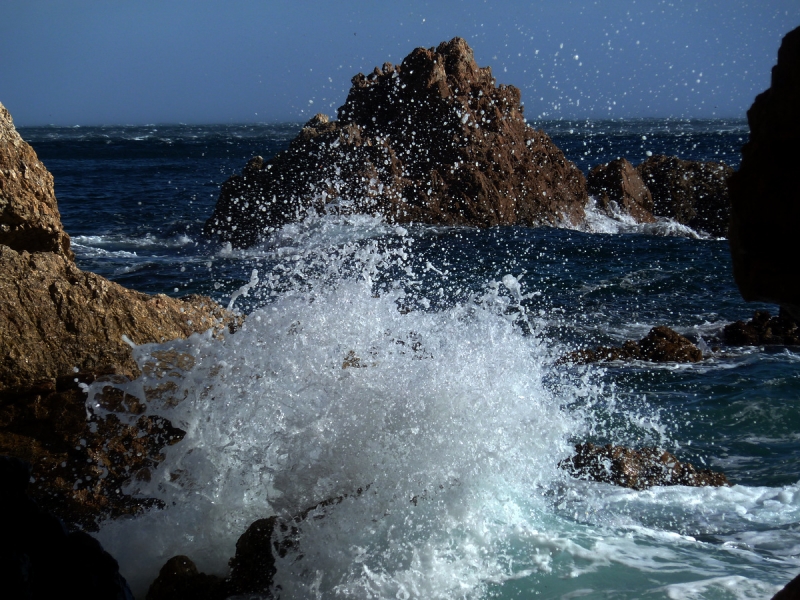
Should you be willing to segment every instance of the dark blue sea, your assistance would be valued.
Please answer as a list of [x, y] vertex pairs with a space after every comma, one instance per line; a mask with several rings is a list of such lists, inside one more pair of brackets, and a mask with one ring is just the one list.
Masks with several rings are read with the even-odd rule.
[[[201, 226], [212, 210], [222, 182], [257, 154], [268, 158], [287, 146], [302, 124], [271, 125], [20, 128], [54, 177], [59, 207], [80, 266], [134, 289], [177, 296], [200, 292], [247, 314], [244, 329], [220, 341], [201, 334], [182, 342], [135, 348], [140, 363], [183, 355], [161, 379], [132, 382], [132, 393], [171, 389], [170, 400], [150, 392], [150, 412], [164, 415], [188, 432], [184, 440], [168, 449], [150, 482], [131, 483], [123, 492], [159, 497], [168, 508], [102, 526], [98, 534], [140, 596], [169, 556], [187, 554], [205, 571], [224, 574], [238, 537], [252, 520], [274, 514], [292, 515], [327, 498], [342, 497], [322, 518], [306, 520], [297, 550], [278, 560], [276, 580], [283, 598], [768, 598], [800, 571], [800, 357], [798, 347], [722, 347], [716, 339], [724, 325], [776, 307], [743, 303], [733, 282], [727, 239], [712, 239], [668, 219], [645, 227], [595, 214], [579, 229], [505, 227], [486, 229], [391, 225], [375, 217], [320, 214], [278, 230], [260, 246], [239, 250], [202, 238]], [[633, 120], [538, 123], [583, 171], [622, 155], [636, 165], [652, 153], [737, 166], [748, 131], [746, 121]], [[556, 466], [582, 441], [661, 447], [696, 465], [724, 471], [734, 486], [726, 488], [663, 487], [637, 491], [572, 479]], [[667, 325], [697, 342], [707, 357], [698, 364], [611, 363], [568, 367], [557, 360], [572, 350], [639, 339], [656, 325]]]

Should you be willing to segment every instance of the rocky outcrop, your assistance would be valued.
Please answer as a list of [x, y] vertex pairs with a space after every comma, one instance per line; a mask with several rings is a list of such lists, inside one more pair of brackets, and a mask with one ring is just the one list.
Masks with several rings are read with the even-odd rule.
[[587, 178], [588, 186], [588, 192], [595, 197], [599, 207], [610, 216], [625, 214], [630, 215], [637, 223], [651, 223], [656, 221], [653, 215], [654, 205], [652, 195], [639, 173], [630, 162], [623, 158], [619, 158], [608, 163], [598, 165], [591, 170]]
[[64, 519], [67, 525], [91, 528], [97, 518], [135, 512], [148, 502], [124, 496], [119, 490], [128, 478], [148, 476], [147, 467], [159, 461], [164, 446], [181, 438], [183, 433], [162, 419], [140, 416], [142, 404], [107, 385], [99, 401], [112, 415], [102, 418], [86, 411], [86, 392], [79, 386], [100, 379], [120, 383], [140, 374], [126, 339], [137, 344], [168, 341], [211, 329], [216, 335], [236, 326], [241, 320], [205, 297], [193, 296], [178, 300], [163, 295], [151, 296], [126, 289], [95, 274], [81, 271], [73, 262], [67, 234], [63, 232], [50, 175], [14, 129], [9, 114], [0, 106], [0, 341], [0, 452], [29, 461], [35, 481], [29, 492], [39, 504]]
[[132, 376], [138, 373], [125, 337], [137, 344], [165, 341], [212, 329], [218, 332], [226, 328], [231, 316], [209, 298], [195, 296], [180, 300], [161, 295], [151, 296], [130, 290], [95, 274], [82, 271], [73, 263], [62, 256], [48, 252], [18, 252], [0, 245], [0, 390], [23, 387], [41, 379], [53, 380], [59, 376], [71, 374], [74, 369], [104, 371], [109, 369]]
[[54, 192], [53, 177], [40, 161], [31, 147], [23, 141], [14, 127], [11, 116], [4, 106], [0, 103], [0, 243], [16, 250], [26, 249], [32, 252], [52, 252], [71, 260], [74, 256], [70, 249], [70, 238], [63, 230]]
[[355, 75], [346, 103], [338, 109], [338, 122], [319, 114], [308, 122], [288, 149], [266, 162], [258, 156], [247, 164], [242, 172], [224, 183], [214, 213], [205, 225], [204, 232], [243, 247], [255, 243], [270, 229], [303, 217], [310, 209], [383, 214], [391, 221], [473, 226], [561, 224], [582, 222], [588, 197], [584, 177], [543, 132], [532, 129], [525, 122], [518, 88], [496, 84], [489, 67], [479, 68], [466, 41], [456, 38], [431, 49], [417, 48], [397, 66], [387, 63], [367, 75]]
[[0, 581], [2, 581], [3, 597], [18, 599], [75, 598], [113, 600], [133, 600], [133, 596], [114, 558], [103, 550], [99, 542], [84, 532], [68, 532], [63, 523], [54, 516], [39, 508], [26, 494], [31, 473], [26, 463], [3, 455], [0, 460]]
[[621, 347], [598, 347], [593, 350], [587, 349], [574, 352], [560, 359], [560, 363], [571, 363], [584, 364], [602, 361], [631, 360], [639, 360], [653, 362], [697, 362], [703, 359], [702, 351], [687, 338], [664, 326], [654, 327], [639, 343], [628, 339]]
[[757, 311], [749, 322], [737, 321], [726, 326], [723, 330], [721, 338], [726, 344], [736, 346], [779, 345], [800, 345], [800, 324], [783, 310], [778, 316], [774, 317], [765, 311]]
[[748, 301], [759, 301], [780, 304], [800, 321], [800, 263], [797, 259], [797, 232], [800, 227], [800, 181], [796, 173], [800, 158], [800, 27], [785, 35], [779, 51], [777, 64], [772, 71], [771, 87], [757, 97], [747, 114], [751, 136], [742, 149], [741, 168], [730, 178], [731, 218], [729, 238], [735, 279], [743, 298]]
[[727, 235], [730, 211], [727, 179], [733, 174], [733, 169], [723, 163], [711, 162], [689, 161], [661, 155], [650, 157], [635, 168], [653, 196], [653, 215], [671, 218], [696, 230], [720, 237]]
[[689, 463], [682, 463], [672, 454], [654, 447], [635, 450], [609, 444], [602, 446], [587, 443], [576, 445], [574, 456], [561, 462], [559, 466], [576, 478], [608, 483], [637, 490], [641, 490], [656, 486], [684, 485], [689, 486], [713, 486], [717, 487], [731, 485], [724, 474], [706, 469], [698, 469]]

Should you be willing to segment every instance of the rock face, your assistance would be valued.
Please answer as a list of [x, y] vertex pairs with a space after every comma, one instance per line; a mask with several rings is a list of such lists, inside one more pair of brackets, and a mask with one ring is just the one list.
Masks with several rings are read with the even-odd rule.
[[0, 460], [0, 529], [4, 533], [0, 537], [0, 575], [4, 598], [74, 598], [120, 600], [133, 600], [133, 595], [120, 573], [116, 560], [106, 552], [95, 539], [83, 532], [68, 533], [63, 524], [55, 517], [40, 509], [25, 493], [31, 474], [27, 465], [21, 461], [3, 456]]
[[591, 170], [588, 176], [588, 192], [596, 197], [600, 207], [608, 214], [620, 213], [629, 214], [637, 223], [651, 223], [655, 221], [653, 214], [654, 206], [652, 194], [633, 165], [623, 157], [605, 164], [598, 165]]
[[730, 211], [727, 180], [733, 173], [733, 169], [723, 163], [692, 161], [660, 155], [650, 158], [635, 168], [653, 196], [653, 215], [668, 217], [692, 228], [719, 237], [727, 235]]
[[[180, 300], [161, 295], [153, 297], [126, 289], [95, 274], [81, 271], [73, 262], [67, 234], [63, 231], [53, 189], [53, 180], [30, 147], [19, 137], [6, 110], [0, 106], [0, 452], [31, 462], [35, 482], [29, 491], [39, 504], [63, 518], [69, 526], [92, 527], [96, 518], [133, 512], [146, 503], [120, 494], [118, 490], [129, 477], [147, 477], [146, 465], [159, 461], [161, 449], [184, 435], [165, 421], [143, 416], [135, 420], [143, 407], [112, 387], [106, 387], [101, 403], [114, 414], [103, 419], [87, 414], [85, 393], [78, 385], [101, 379], [119, 383], [139, 374], [125, 337], [137, 344], [166, 341], [213, 329], [217, 335], [240, 321], [208, 298], [196, 296]], [[135, 425], [125, 424], [115, 414], [132, 412]]]
[[780, 304], [800, 321], [800, 263], [797, 259], [797, 232], [800, 227], [800, 181], [797, 176], [797, 166], [800, 162], [800, 27], [785, 35], [779, 51], [777, 64], [772, 71], [771, 87], [757, 97], [747, 114], [750, 128], [750, 140], [743, 146], [741, 167], [730, 180], [731, 210], [730, 242], [734, 276], [743, 298], [748, 301], [760, 301]]
[[724, 474], [706, 469], [699, 470], [689, 463], [680, 463], [674, 455], [656, 448], [644, 448], [638, 451], [619, 446], [606, 445], [602, 447], [588, 443], [576, 445], [576, 454], [559, 465], [576, 478], [609, 483], [623, 487], [640, 490], [655, 486], [683, 485], [690, 486], [713, 486], [717, 487], [730, 485]]
[[772, 317], [767, 311], [757, 311], [749, 322], [739, 321], [727, 325], [722, 332], [722, 339], [727, 344], [736, 346], [763, 345], [800, 345], [800, 324], [784, 311], [776, 317]]
[[70, 239], [62, 227], [54, 192], [53, 177], [40, 161], [31, 147], [23, 141], [14, 127], [11, 116], [4, 106], [0, 103], [0, 243], [16, 250], [26, 249], [32, 252], [53, 252], [71, 260], [74, 256], [70, 249]]
[[601, 361], [624, 360], [640, 360], [654, 362], [697, 362], [703, 359], [702, 351], [698, 348], [687, 338], [664, 326], [654, 327], [639, 343], [628, 339], [621, 347], [599, 347], [594, 350], [580, 350], [562, 358], [560, 362], [584, 364]]
[[466, 41], [456, 38], [431, 49], [417, 48], [398, 65], [385, 64], [368, 75], [355, 75], [346, 103], [338, 109], [338, 122], [319, 114], [308, 122], [286, 151], [265, 162], [258, 156], [248, 163], [242, 173], [225, 181], [214, 213], [205, 225], [205, 233], [244, 247], [257, 242], [268, 229], [303, 217], [311, 208], [345, 212], [381, 213], [394, 222], [422, 222], [435, 224], [485, 226], [508, 224], [535, 225], [582, 221], [588, 199], [584, 177], [543, 132], [534, 130], [525, 124], [518, 88], [504, 85], [496, 86], [490, 68], [479, 68]]

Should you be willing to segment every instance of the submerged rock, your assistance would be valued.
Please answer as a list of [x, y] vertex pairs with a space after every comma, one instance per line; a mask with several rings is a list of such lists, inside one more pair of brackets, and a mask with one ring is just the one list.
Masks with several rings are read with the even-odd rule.
[[639, 343], [628, 339], [621, 347], [599, 347], [593, 350], [580, 350], [563, 357], [559, 362], [584, 364], [602, 361], [625, 360], [640, 360], [654, 362], [697, 362], [703, 359], [702, 351], [687, 338], [665, 326], [654, 327]]
[[558, 465], [576, 478], [608, 483], [637, 490], [641, 490], [656, 486], [684, 485], [689, 486], [713, 486], [717, 487], [731, 485], [724, 474], [706, 469], [698, 469], [689, 463], [682, 463], [672, 454], [654, 447], [635, 450], [609, 444], [602, 446], [587, 443], [575, 445], [576, 454]]
[[779, 315], [774, 317], [765, 311], [757, 311], [749, 322], [739, 321], [727, 325], [722, 332], [722, 339], [727, 344], [737, 346], [775, 345], [800, 345], [800, 324], [786, 312], [782, 311]]
[[623, 158], [619, 158], [608, 163], [598, 165], [591, 170], [588, 176], [588, 192], [596, 197], [599, 207], [610, 216], [615, 216], [620, 213], [630, 215], [637, 223], [651, 223], [655, 221], [653, 214], [654, 206], [652, 195], [639, 173], [630, 162]]
[[713, 162], [690, 161], [668, 156], [658, 155], [650, 158], [635, 168], [653, 196], [653, 215], [671, 218], [694, 229], [718, 237], [727, 236], [730, 216], [730, 204], [727, 185], [727, 179], [733, 174], [733, 169], [723, 163]]
[[785, 35], [778, 53], [777, 65], [772, 70], [771, 87], [757, 97], [747, 114], [751, 137], [742, 149], [741, 168], [730, 178], [731, 209], [730, 244], [734, 277], [744, 300], [777, 303], [791, 313], [795, 319], [800, 319], [800, 263], [797, 250], [797, 233], [800, 228], [800, 180], [797, 175], [797, 166], [800, 162], [800, 27]]
[[52, 252], [72, 261], [74, 255], [70, 249], [70, 238], [63, 229], [55, 197], [53, 177], [40, 161], [32, 148], [20, 137], [6, 108], [0, 103], [0, 243], [13, 249], [34, 252]]
[[382, 214], [391, 221], [473, 226], [562, 224], [582, 222], [588, 198], [585, 178], [542, 131], [537, 131], [525, 124], [519, 89], [505, 85], [496, 86], [490, 68], [479, 68], [466, 41], [456, 38], [431, 49], [417, 48], [397, 66], [387, 63], [367, 75], [355, 75], [345, 104], [338, 109], [338, 122], [320, 114], [309, 121], [287, 149], [266, 162], [259, 156], [249, 161], [242, 173], [224, 182], [214, 213], [205, 224], [204, 232], [243, 247], [256, 243], [270, 229], [301, 218], [311, 210]]

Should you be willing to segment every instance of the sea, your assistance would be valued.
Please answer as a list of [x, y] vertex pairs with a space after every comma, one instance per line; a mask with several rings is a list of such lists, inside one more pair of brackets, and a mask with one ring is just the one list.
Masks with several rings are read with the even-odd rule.
[[[796, 347], [729, 347], [717, 340], [724, 325], [777, 307], [743, 302], [732, 277], [728, 242], [666, 219], [645, 226], [590, 210], [586, 224], [561, 228], [398, 226], [375, 216], [319, 213], [273, 232], [258, 246], [239, 250], [201, 235], [223, 182], [256, 154], [268, 158], [285, 148], [303, 124], [272, 124], [19, 128], [54, 177], [59, 207], [80, 266], [135, 290], [179, 297], [199, 292], [246, 316], [242, 329], [219, 340], [202, 333], [182, 341], [133, 348], [140, 365], [162, 365], [125, 389], [149, 398], [148, 412], [165, 416], [188, 433], [182, 441], [166, 449], [149, 482], [130, 482], [119, 492], [159, 498], [164, 506], [136, 517], [104, 522], [95, 535], [114, 556], [139, 599], [170, 556], [186, 554], [205, 572], [225, 575], [238, 538], [251, 522], [274, 514], [289, 518], [330, 499], [303, 519], [286, 555], [277, 557], [273, 591], [281, 598], [433, 599], [524, 598], [722, 599], [769, 598], [800, 571], [800, 350]], [[636, 165], [655, 153], [738, 165], [749, 131], [745, 120], [535, 121], [583, 171], [623, 155]], [[659, 487], [638, 491], [572, 478], [558, 466], [582, 442], [661, 448], [700, 467], [725, 472], [732, 487]], [[697, 343], [706, 357], [697, 364], [618, 362], [574, 366], [558, 360], [573, 350], [640, 339], [657, 325], [667, 325]]]

